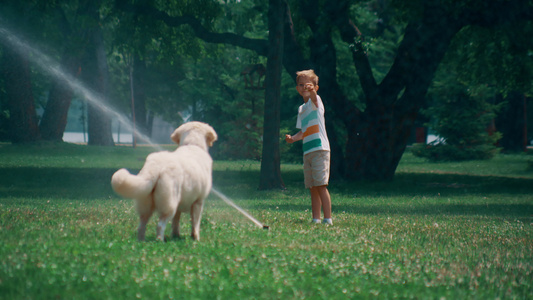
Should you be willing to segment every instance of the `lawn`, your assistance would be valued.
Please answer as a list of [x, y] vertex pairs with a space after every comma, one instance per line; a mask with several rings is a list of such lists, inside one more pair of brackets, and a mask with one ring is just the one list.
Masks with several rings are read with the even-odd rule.
[[[150, 222], [145, 243], [136, 241], [137, 216], [131, 200], [121, 198], [114, 194], [109, 184], [111, 174], [122, 166], [138, 171], [152, 148], [92, 147], [73, 145], [46, 145], [39, 147], [26, 147], [0, 144], [0, 299], [333, 299], [357, 298], [474, 299], [533, 299], [533, 184], [532, 155], [500, 155], [492, 160], [457, 163], [429, 163], [405, 153], [393, 183], [332, 181], [329, 189], [332, 197], [334, 226], [311, 224], [310, 201], [302, 182], [301, 165], [282, 164], [282, 175], [287, 187], [286, 191], [257, 191], [260, 162], [252, 161], [214, 161], [214, 186], [257, 219], [270, 227], [268, 231], [260, 228], [212, 194], [206, 203], [201, 226], [201, 241], [197, 242], [188, 238], [170, 239], [165, 243], [155, 241], [155, 217]], [[189, 233], [190, 227], [188, 216], [182, 217], [183, 233]]]

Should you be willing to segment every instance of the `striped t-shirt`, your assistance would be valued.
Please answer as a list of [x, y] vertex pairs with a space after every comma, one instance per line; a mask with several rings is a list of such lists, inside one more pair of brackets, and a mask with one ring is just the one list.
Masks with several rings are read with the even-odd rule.
[[325, 110], [321, 99], [317, 94], [317, 99], [318, 109], [311, 100], [308, 101], [300, 106], [298, 110], [298, 114], [296, 128], [301, 129], [303, 136], [303, 153], [306, 154], [314, 151], [323, 150], [330, 151], [329, 141], [326, 132], [324, 114]]

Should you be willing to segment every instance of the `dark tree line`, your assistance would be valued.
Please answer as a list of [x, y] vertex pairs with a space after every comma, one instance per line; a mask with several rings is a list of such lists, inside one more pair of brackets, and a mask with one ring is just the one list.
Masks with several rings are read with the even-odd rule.
[[[140, 101], [133, 111], [143, 127], [148, 127], [146, 119], [144, 75], [149, 57], [147, 45], [151, 39], [158, 39], [162, 48], [174, 49], [174, 39], [195, 45], [181, 30], [191, 33], [198, 39], [208, 43], [231, 45], [246, 49], [268, 59], [267, 68], [263, 155], [261, 187], [282, 187], [279, 165], [280, 64], [291, 77], [299, 70], [314, 68], [320, 78], [320, 93], [326, 105], [328, 133], [332, 149], [332, 171], [334, 175], [354, 179], [388, 180], [392, 179], [421, 109], [427, 104], [426, 95], [440, 64], [459, 33], [466, 28], [475, 27], [494, 29], [506, 25], [533, 21], [533, 6], [531, 1], [509, 0], [483, 1], [479, 0], [459, 1], [423, 0], [415, 1], [385, 0], [365, 1], [331, 0], [272, 0], [267, 3], [248, 1], [255, 4], [254, 9], [268, 17], [269, 37], [260, 38], [215, 28], [212, 24], [224, 17], [222, 7], [227, 4], [207, 0], [194, 2], [169, 1], [164, 7], [153, 1], [116, 0], [107, 2], [81, 0], [72, 2], [46, 4], [36, 1], [22, 5], [14, 1], [8, 1], [12, 20], [27, 15], [28, 6], [33, 9], [33, 18], [41, 18], [44, 27], [53, 20], [56, 40], [62, 41], [61, 61], [65, 70], [85, 82], [105, 99], [109, 98], [109, 51], [106, 52], [105, 39], [112, 34], [109, 30], [124, 30], [113, 39], [129, 52], [131, 70], [132, 96]], [[5, 101], [10, 112], [10, 134], [13, 142], [26, 142], [39, 139], [60, 140], [66, 124], [65, 118], [73, 93], [56, 81], [51, 89], [46, 109], [40, 124], [36, 118], [27, 53], [14, 52], [3, 38], [2, 67]], [[90, 106], [89, 111], [89, 145], [112, 145], [109, 117]], [[392, 31], [401, 38], [392, 51], [390, 64], [377, 70], [370, 47], [373, 38], [379, 38]], [[355, 5], [371, 7], [378, 15], [378, 23], [373, 30], [363, 27], [361, 17], [352, 10]], [[16, 24], [26, 29], [30, 26], [30, 19], [19, 19]], [[354, 82], [353, 90], [360, 90], [356, 100], [345, 82]], [[349, 49], [351, 57], [348, 65], [340, 47]], [[173, 56], [170, 50], [159, 55]]]
[[[109, 85], [109, 76], [104, 38], [99, 16], [100, 4], [92, 1], [81, 1], [77, 7], [51, 5], [41, 2], [6, 1], [4, 5], [3, 20], [7, 19], [10, 23], [2, 22], [2, 27], [5, 31], [1, 38], [4, 82], [6, 104], [10, 113], [8, 134], [11, 140], [16, 143], [33, 142], [42, 139], [52, 141], [61, 141], [67, 122], [67, 115], [74, 91], [60, 78], [52, 78], [53, 82], [41, 122], [37, 121], [34, 96], [32, 90], [34, 79], [31, 75], [30, 62], [31, 58], [42, 59], [32, 52], [31, 47], [21, 37], [34, 36], [36, 40], [52, 37], [59, 40], [62, 71], [74, 78], [80, 78], [101, 97], [104, 103], [108, 101]], [[89, 102], [88, 117], [89, 145], [114, 145], [111, 133], [111, 118]]]
[[[425, 97], [438, 67], [456, 34], [466, 26], [479, 26], [492, 28], [511, 22], [531, 21], [533, 17], [533, 5], [528, 1], [406, 1], [391, 1], [389, 5], [406, 13], [407, 22], [392, 65], [381, 82], [377, 82], [365, 48], [365, 34], [358, 29], [357, 22], [349, 15], [351, 5], [358, 1], [336, 0], [332, 1], [303, 0], [289, 2], [298, 8], [298, 13], [312, 33], [305, 46], [298, 42], [298, 36], [290, 17], [295, 14], [287, 2], [276, 3], [287, 7], [288, 16], [285, 22], [283, 63], [287, 72], [293, 76], [297, 70], [314, 68], [320, 77], [320, 92], [329, 109], [326, 118], [330, 122], [335, 118], [343, 123], [347, 132], [347, 140], [344, 152], [340, 145], [339, 138], [334, 131], [328, 132], [332, 146], [332, 156], [333, 172], [354, 179], [365, 179], [388, 180], [392, 179], [420, 110], [425, 103]], [[269, 46], [268, 41], [248, 38], [232, 33], [220, 33], [209, 30], [193, 15], [171, 16], [150, 5], [132, 4], [127, 1], [120, 1], [119, 6], [122, 10], [142, 13], [154, 19], [160, 20], [171, 26], [190, 26], [198, 38], [211, 43], [224, 43], [250, 49], [266, 57]], [[365, 110], [360, 109], [353, 100], [344, 95], [337, 79], [337, 55], [332, 36], [335, 31], [339, 31], [343, 41], [351, 45], [353, 62], [364, 96]], [[304, 55], [303, 50], [307, 45], [310, 55]]]

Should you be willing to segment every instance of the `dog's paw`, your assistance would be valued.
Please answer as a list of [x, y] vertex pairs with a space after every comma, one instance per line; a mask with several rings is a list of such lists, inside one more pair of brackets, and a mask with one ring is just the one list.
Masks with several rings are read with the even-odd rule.
[[161, 242], [167, 242], [167, 238], [163, 236], [157, 236], [156, 241]]

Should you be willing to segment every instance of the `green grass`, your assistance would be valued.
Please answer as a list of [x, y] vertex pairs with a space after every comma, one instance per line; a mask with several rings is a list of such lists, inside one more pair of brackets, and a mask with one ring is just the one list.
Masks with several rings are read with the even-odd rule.
[[[132, 201], [116, 196], [108, 183], [115, 169], [126, 167], [134, 171], [140, 169], [150, 148], [108, 148], [71, 145], [49, 145], [42, 147], [0, 146], [0, 299], [265, 299], [415, 298], [420, 299], [532, 299], [533, 295], [533, 172], [530, 168], [531, 155], [500, 155], [490, 161], [431, 164], [405, 153], [394, 181], [389, 183], [332, 181], [329, 189], [332, 197], [335, 226], [311, 224], [309, 193], [303, 188], [301, 165], [282, 164], [282, 173], [287, 191], [257, 191], [260, 163], [251, 161], [214, 161], [214, 185], [259, 220], [270, 226], [270, 231], [260, 229], [212, 194], [206, 203], [202, 221], [200, 243], [184, 238], [161, 243], [155, 241], [155, 217], [150, 221], [146, 243], [136, 241], [137, 218]], [[183, 217], [184, 234], [190, 232], [189, 217]]]

